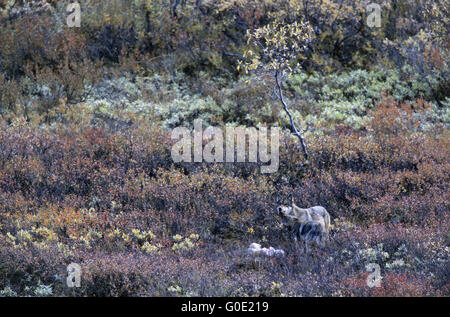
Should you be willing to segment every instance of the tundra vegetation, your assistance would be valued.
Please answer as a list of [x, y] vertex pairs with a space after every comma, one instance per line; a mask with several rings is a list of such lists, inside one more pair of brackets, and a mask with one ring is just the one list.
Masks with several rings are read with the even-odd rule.
[[[81, 1], [81, 27], [66, 27], [66, 1], [0, 1], [0, 296], [450, 296], [449, 258], [450, 104], [449, 90], [449, 2], [444, 0], [427, 1], [381, 0], [381, 26], [370, 28], [366, 22], [368, 1], [360, 0], [243, 0], [237, 1], [211, 0]], [[176, 163], [172, 160], [170, 131], [177, 126], [191, 127], [195, 118], [214, 126], [281, 127], [279, 170], [273, 174], [261, 174], [259, 163]], [[309, 255], [296, 250], [291, 236], [280, 228], [275, 212], [278, 197], [292, 197], [300, 207], [324, 206], [331, 216], [330, 240], [323, 249], [313, 249]], [[250, 257], [245, 253], [251, 242], [285, 251], [285, 257]], [[67, 265], [77, 262], [82, 268], [81, 288], [66, 287]], [[366, 264], [381, 265], [381, 287], [368, 287]], [[308, 161], [299, 145], [299, 133], [306, 145]], [[300, 43], [284, 35], [299, 35]]]

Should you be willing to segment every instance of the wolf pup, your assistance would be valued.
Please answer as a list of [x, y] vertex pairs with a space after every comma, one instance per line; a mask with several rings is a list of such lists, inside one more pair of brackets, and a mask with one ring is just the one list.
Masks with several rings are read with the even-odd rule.
[[316, 206], [304, 209], [296, 206], [292, 198], [292, 204], [289, 206], [280, 205], [277, 209], [278, 214], [282, 217], [284, 224], [289, 227], [295, 238], [299, 237], [307, 244], [310, 242], [314, 242], [322, 244], [323, 240], [328, 240], [330, 223], [330, 216], [324, 207]]

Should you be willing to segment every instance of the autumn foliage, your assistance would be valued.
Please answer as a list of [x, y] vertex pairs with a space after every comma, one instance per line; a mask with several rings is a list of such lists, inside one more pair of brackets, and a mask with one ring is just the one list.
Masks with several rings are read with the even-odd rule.
[[[89, 1], [89, 11], [82, 0], [83, 20], [80, 29], [65, 26], [65, 8], [57, 1], [0, 1], [0, 296], [449, 296], [450, 154], [448, 76], [448, 5], [443, 1], [381, 1], [382, 27], [373, 29], [366, 25], [366, 1], [273, 1], [265, 0], [221, 1]], [[261, 174], [259, 163], [173, 163], [171, 128], [190, 125], [198, 117], [207, 125], [280, 126], [280, 169], [272, 174]], [[274, 209], [280, 202], [287, 203], [291, 195], [299, 207], [324, 206], [331, 215], [330, 243], [306, 255], [281, 226]], [[289, 77], [282, 90], [308, 146], [308, 163], [304, 159], [288, 126], [289, 122], [272, 93], [274, 77], [253, 73], [262, 62], [272, 66], [273, 57], [285, 53], [272, 28], [300, 37], [302, 42], [289, 42]], [[286, 257], [254, 259], [244, 253], [252, 242], [286, 251]], [[80, 289], [66, 286], [67, 266], [77, 262], [83, 269]], [[381, 286], [372, 288], [367, 285], [369, 262], [381, 267]], [[255, 38], [273, 48], [266, 55]]]
[[[56, 275], [64, 276], [65, 263], [80, 262], [86, 269], [82, 287], [76, 294], [97, 295], [169, 295], [172, 284], [201, 295], [255, 294], [249, 283], [253, 276], [262, 279], [257, 292], [261, 294], [277, 294], [269, 285], [273, 281], [286, 285], [279, 291], [287, 295], [359, 295], [392, 296], [443, 295], [448, 291], [448, 212], [449, 155], [448, 132], [444, 130], [418, 131], [408, 112], [387, 100], [377, 108], [367, 130], [335, 132], [317, 137], [311, 144], [312, 166], [300, 175], [295, 167], [301, 158], [288, 148], [296, 143], [289, 138], [282, 149], [281, 171], [267, 177], [255, 172], [257, 167], [244, 163], [232, 169], [222, 164], [204, 165], [189, 169], [173, 164], [170, 158], [171, 140], [158, 129], [147, 130], [136, 120], [127, 128], [112, 133], [106, 126], [72, 128], [61, 126], [50, 132], [21, 122], [3, 127], [0, 136], [1, 154], [0, 195], [1, 220], [2, 280], [22, 295], [28, 283], [38, 280], [53, 285], [57, 293], [70, 295], [71, 290], [54, 280]], [[274, 211], [276, 195], [291, 193], [300, 205], [320, 204], [329, 210], [333, 220], [332, 241], [329, 246], [313, 255], [314, 260], [299, 256], [292, 243], [278, 226]], [[254, 240], [264, 243], [276, 244], [288, 250], [287, 258], [263, 262], [261, 267], [255, 267], [241, 253]], [[366, 261], [380, 262], [386, 272], [381, 290], [361, 285]], [[363, 257], [370, 248], [389, 257]], [[196, 271], [195, 280], [184, 275], [178, 272]], [[36, 271], [39, 262], [44, 271]]]

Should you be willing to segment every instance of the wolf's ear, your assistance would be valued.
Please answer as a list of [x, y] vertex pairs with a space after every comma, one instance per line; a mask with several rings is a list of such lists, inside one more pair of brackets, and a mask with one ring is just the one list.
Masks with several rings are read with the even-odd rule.
[[271, 196], [271, 200], [274, 201], [275, 201], [276, 205], [280, 205], [282, 204], [282, 200], [281, 196], [277, 193], [273, 193]]
[[290, 197], [290, 199], [293, 206], [294, 204], [294, 198], [292, 194]]
[[280, 204], [282, 200], [281, 197], [282, 196], [277, 195], [276, 198], [276, 203], [279, 204]]
[[291, 193], [288, 197], [288, 201], [292, 202], [293, 200], [293, 196]]

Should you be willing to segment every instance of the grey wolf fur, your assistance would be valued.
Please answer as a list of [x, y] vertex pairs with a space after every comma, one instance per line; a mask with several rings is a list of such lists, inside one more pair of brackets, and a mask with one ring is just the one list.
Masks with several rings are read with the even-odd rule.
[[326, 237], [323, 232], [320, 223], [312, 221], [300, 224], [296, 223], [293, 227], [294, 240], [298, 241], [298, 239], [303, 240], [305, 244], [307, 252], [310, 250], [309, 245], [312, 243], [317, 243], [315, 244], [323, 248], [324, 244], [324, 240]]
[[329, 236], [330, 216], [324, 207], [320, 206], [316, 206], [308, 208], [301, 208], [296, 205], [293, 200], [291, 206], [280, 205], [277, 209], [278, 214], [280, 215], [283, 221], [283, 225], [288, 227], [293, 235], [295, 240], [300, 239], [304, 241], [308, 252], [309, 249], [309, 244], [315, 242], [318, 246], [323, 246], [325, 241], [327, 241]]

